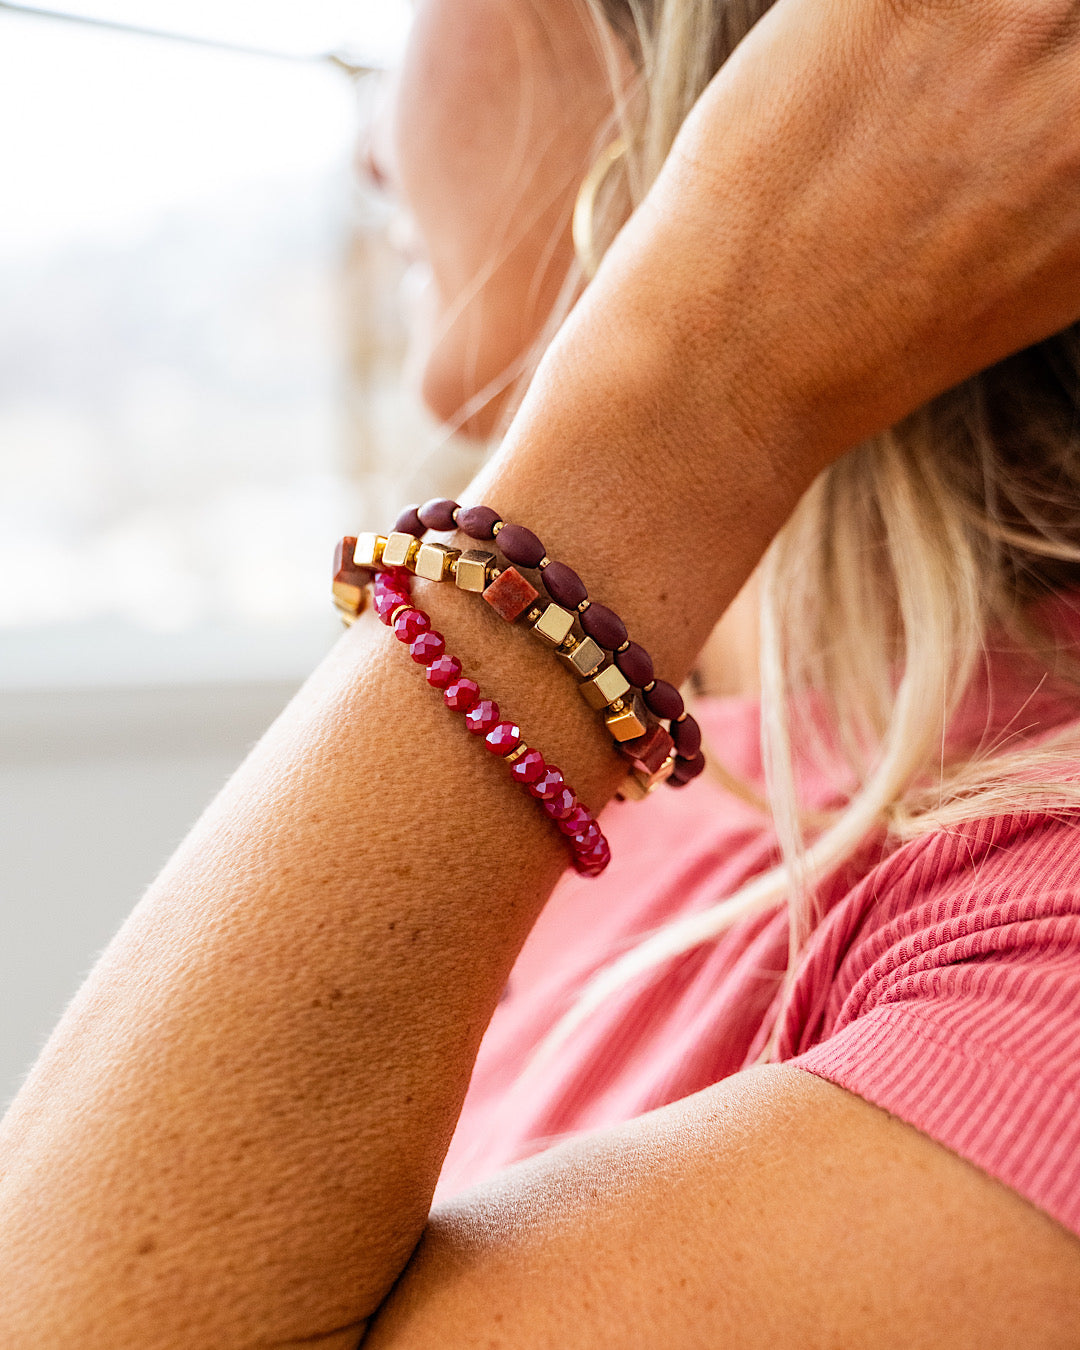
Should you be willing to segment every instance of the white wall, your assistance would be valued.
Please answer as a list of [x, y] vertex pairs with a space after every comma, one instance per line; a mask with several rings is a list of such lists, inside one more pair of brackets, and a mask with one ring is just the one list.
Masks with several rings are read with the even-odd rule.
[[203, 807], [290, 696], [299, 680], [276, 679], [133, 688], [0, 690], [0, 1109], [10, 1099], [56, 1019], [98, 954]]

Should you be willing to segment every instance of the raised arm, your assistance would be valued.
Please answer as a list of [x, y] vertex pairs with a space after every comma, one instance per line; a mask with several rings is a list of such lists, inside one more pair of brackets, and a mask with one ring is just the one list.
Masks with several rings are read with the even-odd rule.
[[[367, 615], [338, 645], [204, 815], [113, 942], [64, 1017], [0, 1131], [0, 1329], [11, 1346], [78, 1344], [81, 1350], [355, 1342], [417, 1243], [481, 1034], [518, 949], [566, 861], [560, 839], [439, 705], [404, 651]], [[655, 189], [553, 346], [501, 450], [470, 495], [531, 526], [620, 614], [676, 683], [816, 471], [856, 441], [977, 368], [1064, 325], [1080, 312], [1078, 5], [1058, 0], [961, 4], [782, 0], [708, 90]], [[615, 789], [619, 765], [569, 682], [555, 679], [548, 656], [451, 591], [418, 585], [416, 591], [455, 651], [596, 810]]]

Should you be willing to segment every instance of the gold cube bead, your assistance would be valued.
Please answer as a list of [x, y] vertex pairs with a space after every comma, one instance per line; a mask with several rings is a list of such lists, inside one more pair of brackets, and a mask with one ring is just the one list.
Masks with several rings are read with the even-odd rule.
[[[597, 710], [604, 709], [627, 693], [631, 687], [626, 677], [615, 664], [611, 663], [593, 677], [584, 681], [580, 686], [581, 695], [591, 707]], [[630, 737], [620, 737], [617, 739], [627, 739]]]
[[459, 551], [447, 545], [435, 542], [426, 542], [421, 544], [415, 558], [415, 574], [419, 577], [440, 583], [450, 574], [452, 561], [458, 556]]
[[404, 531], [395, 531], [387, 536], [382, 555], [382, 562], [385, 567], [391, 568], [412, 567], [420, 547], [420, 540]]
[[533, 624], [533, 631], [543, 640], [553, 646], [559, 646], [569, 634], [574, 622], [574, 614], [556, 603], [549, 603]]
[[367, 593], [365, 588], [342, 582], [332, 582], [332, 591], [335, 604], [353, 614], [357, 615], [363, 610]]
[[644, 703], [637, 691], [632, 698], [619, 712], [609, 712], [604, 719], [608, 729], [616, 741], [623, 742], [644, 734], [648, 727], [647, 713]]
[[369, 532], [358, 536], [354, 551], [354, 564], [359, 567], [374, 568], [382, 563], [386, 537]]
[[471, 549], [462, 551], [458, 557], [455, 573], [455, 581], [458, 588], [468, 592], [481, 593], [486, 589], [497, 560], [496, 554], [483, 550]]
[[632, 769], [620, 784], [615, 796], [622, 800], [644, 800], [648, 794], [648, 789], [638, 771]]
[[567, 649], [560, 649], [556, 654], [559, 660], [577, 675], [584, 677], [592, 676], [603, 662], [605, 653], [591, 637], [586, 637]]

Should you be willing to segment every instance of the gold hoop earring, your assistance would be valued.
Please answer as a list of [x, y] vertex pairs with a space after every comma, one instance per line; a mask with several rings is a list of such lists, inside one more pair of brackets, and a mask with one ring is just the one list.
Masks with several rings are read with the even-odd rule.
[[624, 139], [619, 136], [604, 148], [590, 167], [580, 187], [575, 203], [572, 220], [572, 237], [576, 258], [588, 281], [594, 277], [599, 265], [594, 242], [594, 215], [597, 198], [601, 187], [611, 169], [626, 155], [628, 147]]

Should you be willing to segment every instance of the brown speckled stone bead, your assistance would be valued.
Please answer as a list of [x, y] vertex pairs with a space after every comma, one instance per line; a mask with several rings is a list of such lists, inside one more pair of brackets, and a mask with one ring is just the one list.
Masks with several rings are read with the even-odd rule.
[[502, 571], [482, 592], [484, 600], [507, 622], [513, 622], [532, 606], [539, 596], [539, 592], [512, 566]]
[[644, 735], [619, 744], [619, 752], [631, 762], [635, 768], [647, 775], [651, 775], [659, 771], [673, 750], [672, 738], [662, 726], [655, 724]]

